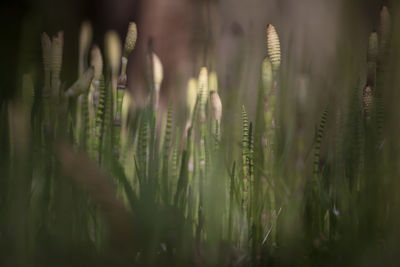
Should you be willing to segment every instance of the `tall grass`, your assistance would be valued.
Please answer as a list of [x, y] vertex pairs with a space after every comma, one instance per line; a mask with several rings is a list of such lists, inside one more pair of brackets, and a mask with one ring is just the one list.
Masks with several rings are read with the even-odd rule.
[[[105, 39], [105, 55], [96, 44], [90, 48], [92, 32], [89, 22], [83, 23], [80, 35], [78, 77], [74, 83], [61, 81], [63, 53], [63, 32], [51, 38], [45, 32], [41, 37], [43, 64], [43, 77], [34, 82], [31, 73], [24, 74], [16, 99], [1, 102], [1, 139], [0, 168], [3, 175], [0, 186], [0, 261], [2, 266], [194, 266], [278, 266], [363, 265], [395, 264], [398, 257], [398, 180], [398, 151], [397, 102], [390, 97], [397, 97], [399, 36], [392, 34], [389, 10], [384, 6], [378, 33], [371, 33], [365, 64], [365, 75], [354, 74], [353, 80], [346, 84], [347, 96], [339, 101], [327, 101], [314, 122], [315, 128], [306, 132], [304, 119], [307, 99], [287, 96], [287, 72], [282, 61], [279, 37], [274, 25], [266, 26], [266, 56], [259, 69], [258, 102], [253, 106], [245, 106], [240, 100], [227, 99], [219, 86], [217, 73], [208, 65], [200, 69], [198, 78], [192, 77], [187, 84], [187, 107], [177, 107], [172, 97], [167, 113], [160, 112], [159, 95], [163, 80], [162, 61], [150, 47], [148, 57], [148, 102], [138, 108], [127, 87], [126, 65], [139, 37], [135, 23], [130, 23], [123, 50], [116, 32], [107, 32]], [[233, 115], [225, 113], [223, 106], [229, 100], [242, 116], [232, 125], [225, 119]], [[286, 112], [293, 112], [292, 127], [287, 127]], [[228, 145], [231, 135], [241, 137]], [[232, 133], [239, 125], [242, 134]]]

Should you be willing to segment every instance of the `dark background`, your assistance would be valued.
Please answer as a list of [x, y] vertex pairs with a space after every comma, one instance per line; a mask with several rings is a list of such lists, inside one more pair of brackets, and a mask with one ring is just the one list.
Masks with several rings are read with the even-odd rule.
[[135, 20], [139, 6], [138, 1], [121, 0], [117, 1], [97, 0], [80, 1], [68, 0], [57, 1], [47, 0], [2, 0], [0, 4], [0, 19], [1, 37], [0, 48], [2, 53], [0, 67], [1, 78], [0, 85], [1, 97], [9, 98], [14, 95], [18, 82], [17, 78], [19, 74], [29, 69], [41, 62], [40, 37], [40, 32], [46, 32], [51, 36], [55, 34], [60, 30], [64, 30], [64, 39], [63, 76], [64, 80], [73, 80], [77, 71], [77, 56], [79, 29], [83, 20], [88, 19], [92, 22], [94, 30], [94, 42], [102, 45], [104, 33], [109, 29], [117, 30], [123, 37], [126, 30], [128, 21]]
[[[37, 68], [41, 55], [39, 34], [44, 31], [53, 36], [59, 30], [63, 30], [65, 35], [65, 46], [63, 64], [63, 79], [69, 81], [76, 79], [77, 65], [78, 33], [81, 22], [85, 19], [89, 19], [93, 23], [94, 33], [94, 43], [102, 44], [104, 33], [109, 29], [114, 29], [123, 37], [127, 27], [127, 22], [132, 20], [138, 22], [153, 14], [140, 14], [144, 2], [137, 0], [120, 0], [116, 1], [106, 0], [89, 0], [85, 1], [63, 0], [59, 1], [49, 0], [2, 0], [0, 6], [0, 15], [1, 35], [0, 50], [2, 54], [0, 64], [1, 82], [0, 80], [1, 97], [9, 98], [13, 95], [18, 85], [17, 77], [23, 72]], [[365, 21], [365, 27], [371, 28], [371, 21], [376, 21], [377, 14], [376, 9], [384, 4], [389, 4], [384, 0], [346, 0], [345, 4], [354, 7], [362, 14]], [[280, 9], [297, 8], [284, 5], [290, 1], [277, 1], [276, 4]], [[210, 1], [212, 0], [184, 0], [193, 2]], [[218, 1], [211, 1], [217, 4]]]

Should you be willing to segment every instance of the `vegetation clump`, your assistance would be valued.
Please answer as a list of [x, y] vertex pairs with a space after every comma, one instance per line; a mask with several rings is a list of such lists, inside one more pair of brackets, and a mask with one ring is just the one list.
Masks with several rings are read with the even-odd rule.
[[[92, 43], [92, 25], [88, 22], [83, 22], [80, 35], [78, 75], [75, 82], [61, 81], [64, 44], [64, 36], [61, 31], [51, 38], [45, 33], [41, 35], [43, 78], [35, 80], [34, 74], [24, 74], [16, 99], [0, 102], [0, 139], [2, 144], [0, 166], [2, 177], [0, 187], [0, 266], [289, 266], [362, 265], [378, 262], [394, 263], [398, 259], [399, 187], [399, 152], [398, 127], [394, 126], [399, 113], [397, 101], [390, 101], [390, 97], [398, 97], [392, 71], [399, 67], [390, 58], [399, 55], [398, 36], [392, 35], [389, 11], [385, 6], [381, 12], [379, 32], [370, 34], [365, 64], [366, 70], [359, 78], [356, 74], [348, 83], [343, 98], [320, 102], [309, 117], [303, 102], [294, 97], [301, 88], [289, 88], [286, 54], [282, 56], [278, 31], [270, 23], [266, 28], [266, 55], [259, 68], [258, 105], [246, 106], [242, 99], [229, 99], [226, 88], [222, 88], [214, 66], [204, 66], [188, 81], [185, 107], [178, 107], [171, 98], [166, 112], [162, 111], [160, 98], [164, 77], [162, 61], [150, 48], [148, 56], [148, 102], [140, 107], [127, 88], [127, 66], [129, 57], [141, 36], [134, 21], [129, 24], [124, 46], [115, 31], [106, 32], [104, 51]], [[230, 101], [235, 108], [235, 114], [224, 106]], [[233, 143], [231, 136], [237, 136]]]

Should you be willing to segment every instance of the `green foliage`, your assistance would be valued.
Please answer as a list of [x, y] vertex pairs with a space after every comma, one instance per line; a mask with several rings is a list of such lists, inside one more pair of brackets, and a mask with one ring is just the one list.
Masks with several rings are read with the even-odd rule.
[[[365, 80], [368, 86], [352, 85], [359, 73], [351, 73], [345, 94], [333, 93], [340, 100], [328, 103], [316, 97], [305, 100], [327, 106], [322, 113], [316, 112], [321, 106], [302, 107], [301, 113], [287, 116], [299, 102], [286, 96], [297, 92], [284, 81], [291, 77], [284, 70], [286, 62], [280, 62], [279, 41], [275, 28], [271, 27], [275, 68], [267, 57], [261, 64], [257, 108], [223, 97], [223, 106], [240, 107], [216, 118], [208, 92], [208, 70], [202, 67], [199, 86], [195, 105], [190, 103], [190, 118], [182, 118], [177, 115], [187, 109], [170, 104], [165, 113], [160, 101], [151, 101], [145, 106], [122, 108], [126, 79], [123, 69], [118, 89], [110, 68], [105, 68], [98, 85], [93, 80], [91, 67], [66, 90], [61, 81], [63, 37], [61, 33], [51, 41], [46, 35], [42, 36], [45, 63], [43, 81], [35, 81], [32, 75], [24, 74], [17, 100], [0, 102], [0, 169], [4, 175], [0, 182], [0, 266], [11, 266], [288, 266], [364, 265], [371, 251], [380, 259], [390, 261], [398, 249], [399, 200], [397, 196], [400, 154], [397, 123], [398, 104], [388, 96], [400, 96], [393, 88], [388, 52], [380, 52], [376, 33], [371, 36]], [[41, 95], [32, 88], [38, 84], [45, 84]], [[385, 29], [384, 50], [391, 42]], [[151, 99], [157, 98], [158, 90], [149, 90]], [[315, 150], [311, 158], [304, 146]], [[224, 88], [219, 88], [220, 95], [224, 97]], [[227, 132], [241, 127], [241, 132]]]

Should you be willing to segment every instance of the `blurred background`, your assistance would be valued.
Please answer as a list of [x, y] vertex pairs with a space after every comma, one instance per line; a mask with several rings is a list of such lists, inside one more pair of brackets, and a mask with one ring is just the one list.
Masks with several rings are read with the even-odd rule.
[[[0, 145], [8, 148], [0, 151], [0, 170], [7, 174], [0, 187], [0, 250], [9, 266], [34, 259], [37, 267], [48, 261], [68, 265], [78, 261], [83, 267], [98, 262], [110, 267], [122, 257], [113, 253], [129, 254], [129, 262], [159, 264], [188, 266], [195, 261], [198, 266], [211, 265], [246, 266], [248, 257], [260, 266], [267, 263], [285, 266], [330, 263], [343, 263], [374, 267], [381, 261], [396, 263], [400, 232], [398, 228], [400, 205], [398, 196], [400, 147], [399, 104], [399, 36], [394, 34], [387, 61], [376, 67], [378, 79], [373, 121], [370, 125], [365, 114], [365, 88], [367, 72], [367, 51], [371, 32], [379, 31], [380, 10], [385, 4], [391, 12], [393, 32], [397, 30], [400, 4], [395, 0], [101, 0], [78, 1], [74, 0], [3, 0], [0, 5], [1, 39], [0, 82], [1, 100], [14, 98], [22, 87], [24, 74], [29, 73], [35, 94], [44, 88], [42, 53], [40, 35], [45, 32], [52, 36], [64, 30], [64, 41], [61, 79], [68, 89], [78, 78], [78, 40], [82, 22], [89, 20], [93, 27], [93, 42], [104, 52], [104, 34], [114, 29], [124, 41], [129, 22], [134, 21], [138, 27], [138, 42], [128, 61], [128, 87], [135, 105], [145, 107], [148, 89], [146, 56], [150, 45], [162, 62], [164, 73], [161, 89], [161, 109], [166, 110], [169, 103], [174, 102], [173, 122], [150, 105], [129, 114], [128, 124], [131, 141], [122, 145], [131, 149], [126, 157], [116, 155], [114, 145], [120, 147], [119, 118], [108, 118], [99, 111], [100, 127], [90, 125], [92, 133], [82, 126], [83, 144], [75, 141], [73, 112], [64, 117], [62, 106], [51, 102], [54, 114], [45, 109], [48, 103], [38, 95], [32, 96], [32, 114], [8, 101], [1, 101]], [[267, 219], [276, 222], [278, 205], [284, 208], [276, 230], [277, 240], [246, 248], [241, 247], [241, 235], [235, 240], [219, 239], [219, 208], [227, 203], [222, 200], [227, 194], [220, 193], [213, 182], [225, 183], [225, 193], [232, 191], [227, 182], [237, 163], [241, 173], [243, 151], [255, 149], [242, 144], [245, 134], [245, 108], [250, 122], [255, 122], [255, 143], [261, 154], [270, 152], [270, 162], [254, 159], [266, 169], [255, 173], [261, 184], [268, 177], [275, 183], [271, 199], [263, 198], [260, 202], [270, 208]], [[147, 191], [135, 186], [140, 182], [135, 156], [142, 157], [149, 179], [165, 175], [152, 170], [151, 165], [168, 166], [174, 160], [174, 179], [189, 169], [188, 158], [195, 155], [199, 168], [192, 173], [200, 181], [205, 175], [201, 171], [204, 143], [207, 130], [207, 146], [215, 160], [207, 177], [206, 219], [211, 226], [202, 241], [192, 229], [202, 224], [202, 204], [196, 210], [177, 205], [177, 201], [164, 203], [157, 198], [151, 199], [162, 186], [156, 183]], [[189, 79], [197, 76], [203, 66], [218, 73], [218, 91], [223, 107], [220, 144], [214, 144], [212, 123], [196, 122], [192, 152], [187, 137], [186, 87]], [[274, 88], [268, 97], [276, 96], [276, 112], [269, 109], [260, 95], [264, 94], [260, 67], [267, 53], [267, 24], [273, 24], [279, 34], [282, 58], [280, 71], [274, 74]], [[107, 179], [112, 176], [112, 183], [120, 185], [124, 172], [134, 177], [132, 194], [139, 204], [131, 202], [127, 192], [117, 195]], [[158, 117], [169, 131], [171, 147], [161, 145], [158, 129], [149, 127], [154, 123], [153, 116]], [[137, 244], [142, 247], [133, 255], [129, 246], [119, 241], [130, 240], [129, 232], [139, 231]], [[273, 131], [277, 138], [270, 151], [264, 148], [264, 135], [256, 134], [265, 131]], [[322, 193], [316, 197], [311, 190], [316, 168], [323, 182], [319, 185]], [[90, 152], [91, 146], [102, 147], [101, 158], [77, 154], [75, 150]], [[307, 213], [308, 205], [319, 205], [331, 216], [326, 219], [320, 214]], [[333, 230], [324, 238], [314, 225], [315, 221]], [[152, 159], [147, 158], [148, 143], [156, 146], [160, 153]], [[238, 214], [236, 223], [242, 232], [240, 208], [223, 207]], [[109, 90], [111, 82], [105, 69], [102, 90]], [[99, 220], [100, 236], [92, 237], [96, 231], [93, 220]], [[42, 192], [34, 187], [42, 180], [47, 182]], [[353, 185], [357, 179], [366, 183], [361, 190]], [[197, 202], [187, 197], [188, 207], [197, 207]], [[185, 214], [192, 212], [194, 220], [187, 223]], [[51, 123], [46, 122], [47, 113], [57, 118]], [[273, 120], [265, 123], [262, 118], [272, 114]], [[164, 240], [171, 241], [170, 250], [165, 249]], [[325, 135], [324, 130], [328, 109], [330, 113]], [[26, 253], [27, 258], [18, 258], [20, 252]], [[130, 221], [136, 215], [133, 225], [123, 224]], [[103, 220], [112, 226], [102, 228]], [[76, 179], [77, 186], [65, 176]], [[177, 171], [180, 161], [185, 168]], [[242, 258], [240, 265], [231, 261]], [[70, 146], [60, 146], [66, 139]], [[27, 246], [25, 239], [29, 234], [31, 238]], [[30, 211], [29, 221], [23, 218]], [[73, 99], [70, 111], [76, 107]], [[192, 249], [198, 243], [204, 247]], [[243, 172], [235, 177], [241, 180]], [[50, 124], [55, 132], [47, 129]], [[235, 185], [241, 190], [242, 183]]]
[[[172, 0], [168, 1], [156, 0], [117, 0], [56, 1], [46, 0], [4, 0], [0, 5], [2, 32], [2, 40], [1, 44], [3, 55], [2, 74], [7, 73], [2, 80], [2, 95], [9, 98], [15, 90], [17, 73], [24, 72], [40, 62], [40, 45], [39, 34], [44, 31], [54, 35], [59, 29], [65, 32], [65, 54], [62, 74], [65, 81], [73, 81], [77, 75], [77, 58], [79, 29], [83, 20], [90, 20], [94, 28], [94, 43], [103, 46], [104, 33], [110, 29], [116, 30], [123, 39], [129, 21], [137, 22], [139, 29], [139, 44], [131, 57], [129, 69], [130, 76], [137, 81], [130, 88], [139, 91], [143, 89], [140, 80], [140, 74], [143, 70], [143, 52], [151, 38], [154, 42], [154, 48], [165, 66], [166, 78], [162, 90], [165, 97], [172, 91], [180, 91], [186, 83], [182, 81], [178, 87], [175, 80], [197, 75], [200, 66], [206, 65], [219, 71], [222, 88], [237, 88], [249, 90], [255, 87], [257, 69], [265, 53], [265, 28], [268, 23], [274, 24], [280, 34], [284, 61], [290, 56], [290, 67], [297, 71], [308, 69], [314, 72], [323, 80], [335, 66], [335, 55], [339, 44], [353, 48], [354, 58], [361, 60], [365, 53], [368, 33], [377, 28], [377, 9], [389, 2], [384, 0], [306, 0], [302, 1], [288, 0], [250, 0], [245, 2], [237, 0]], [[232, 71], [232, 63], [239, 61], [243, 62], [237, 71], [240, 75]], [[22, 57], [25, 63], [18, 64]], [[171, 86], [170, 80], [174, 82], [176, 86]]]

